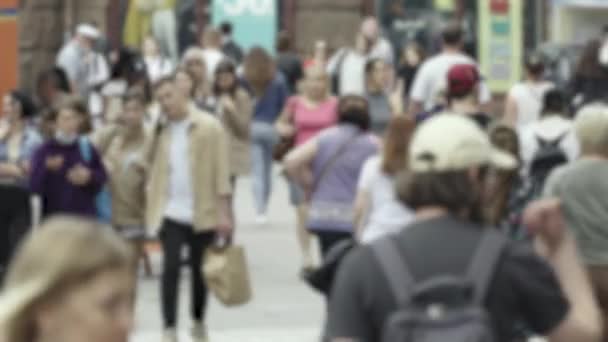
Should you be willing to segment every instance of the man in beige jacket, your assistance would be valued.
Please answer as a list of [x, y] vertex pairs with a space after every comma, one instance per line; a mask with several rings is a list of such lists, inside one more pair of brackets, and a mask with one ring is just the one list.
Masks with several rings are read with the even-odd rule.
[[168, 77], [160, 80], [157, 85], [156, 95], [166, 122], [158, 125], [151, 144], [148, 186], [147, 193], [147, 225], [155, 233], [159, 233], [164, 254], [163, 272], [161, 285], [162, 309], [165, 327], [164, 342], [176, 342], [177, 306], [181, 250], [184, 245], [189, 246], [190, 262], [192, 277], [192, 315], [195, 323], [192, 332], [194, 342], [204, 342], [208, 341], [204, 318], [207, 295], [207, 287], [200, 273], [205, 250], [215, 243], [217, 237], [227, 238], [231, 235], [233, 227], [229, 198], [231, 193], [230, 172], [227, 137], [220, 122], [212, 116], [197, 109], [177, 89], [174, 78]]

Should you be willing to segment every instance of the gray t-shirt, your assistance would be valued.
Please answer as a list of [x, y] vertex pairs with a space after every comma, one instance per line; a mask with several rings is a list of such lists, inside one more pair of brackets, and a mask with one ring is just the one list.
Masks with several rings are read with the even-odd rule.
[[560, 197], [568, 227], [575, 235], [584, 261], [589, 265], [608, 265], [608, 160], [582, 159], [570, 164], [559, 168], [553, 172], [547, 181], [544, 192], [546, 197]]
[[369, 103], [371, 122], [371, 128], [373, 132], [381, 136], [383, 135], [385, 130], [387, 126], [392, 117], [392, 111], [389, 98], [387, 94], [383, 92], [374, 94], [369, 92], [366, 97]]

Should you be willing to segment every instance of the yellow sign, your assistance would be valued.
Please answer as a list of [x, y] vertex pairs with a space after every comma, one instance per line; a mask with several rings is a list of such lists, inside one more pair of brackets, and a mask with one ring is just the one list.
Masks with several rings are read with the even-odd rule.
[[436, 10], [443, 11], [454, 11], [455, 7], [455, 3], [454, 5], [455, 0], [434, 0], [434, 5]]
[[479, 39], [478, 43], [479, 59], [481, 72], [490, 88], [493, 92], [506, 93], [514, 83], [520, 81], [522, 73], [523, 49], [523, 0], [500, 0], [507, 3], [500, 6], [492, 6], [490, 0], [478, 0], [479, 18]]

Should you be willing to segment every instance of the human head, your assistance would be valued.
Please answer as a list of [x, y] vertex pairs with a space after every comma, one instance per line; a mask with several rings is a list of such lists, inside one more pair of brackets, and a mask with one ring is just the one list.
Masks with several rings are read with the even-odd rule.
[[407, 162], [407, 155], [410, 141], [416, 126], [415, 121], [411, 118], [404, 115], [392, 117], [385, 132], [382, 156], [382, 169], [384, 173], [391, 175], [395, 175], [406, 168]]
[[375, 42], [380, 36], [380, 31], [377, 19], [373, 16], [369, 16], [364, 19], [361, 25], [361, 32], [365, 38], [371, 42]]
[[30, 96], [23, 92], [18, 90], [12, 90], [4, 95], [2, 101], [2, 109], [3, 117], [7, 118], [11, 122], [18, 122], [18, 121], [31, 119], [36, 113], [36, 108]]
[[458, 49], [462, 48], [463, 42], [463, 38], [464, 34], [463, 32], [462, 25], [456, 21], [452, 21], [443, 29], [442, 33], [442, 37], [444, 48]]
[[154, 37], [152, 36], [147, 36], [144, 40], [142, 44], [142, 52], [144, 56], [151, 57], [159, 56], [160, 52], [158, 44], [158, 43]]
[[194, 98], [196, 89], [197, 87], [197, 83], [193, 74], [184, 68], [177, 68], [174, 73], [175, 84], [178, 90], [186, 97], [191, 99]]
[[576, 134], [581, 144], [581, 150], [583, 155], [599, 155], [608, 158], [608, 106], [604, 104], [592, 104], [582, 108], [578, 113], [577, 113], [574, 124]]
[[448, 98], [450, 101], [455, 99], [457, 100], [476, 95], [478, 92], [478, 88], [480, 81], [480, 76], [476, 66], [469, 64], [458, 64], [449, 69], [447, 77], [447, 88]]
[[420, 44], [415, 42], [410, 42], [412, 43], [408, 43], [402, 51], [400, 62], [401, 65], [417, 66], [421, 64], [425, 58], [425, 53], [423, 48]]
[[3, 294], [0, 298], [0, 324], [2, 328], [0, 335], [4, 335], [6, 341], [17, 342], [34, 342], [42, 336], [52, 341], [75, 342], [87, 341], [94, 342], [127, 342], [133, 321], [133, 305], [135, 284], [134, 271], [134, 255], [130, 246], [111, 229], [93, 221], [71, 217], [56, 217], [45, 222], [39, 231], [29, 236], [17, 253], [7, 275]]
[[213, 90], [216, 95], [226, 93], [234, 95], [238, 87], [238, 82], [235, 65], [229, 60], [224, 60], [218, 64], [215, 73]]
[[481, 223], [484, 219], [484, 211], [482, 205], [482, 198], [484, 192], [486, 169], [490, 167], [510, 170], [515, 168], [517, 164], [512, 156], [492, 146], [488, 137], [472, 120], [453, 113], [445, 113], [427, 120], [418, 127], [411, 141], [408, 156], [408, 171], [399, 179], [397, 189], [401, 200], [415, 210], [431, 207], [441, 208], [457, 216], [463, 216], [470, 220]]
[[387, 66], [386, 62], [382, 59], [378, 58], [373, 58], [368, 61], [365, 66], [365, 77], [369, 90], [383, 90], [387, 84]]
[[543, 76], [545, 68], [544, 62], [542, 56], [538, 54], [532, 54], [527, 57], [525, 62], [527, 77], [532, 80], [541, 80]]
[[146, 102], [146, 97], [140, 89], [135, 88], [129, 89], [123, 98], [124, 108], [122, 116], [120, 121], [127, 127], [130, 128], [140, 127], [142, 125], [145, 114]]
[[228, 38], [232, 37], [233, 28], [232, 23], [226, 21], [222, 23], [221, 22], [220, 29], [221, 33], [224, 37]]
[[357, 95], [347, 95], [340, 98], [338, 105], [338, 122], [341, 124], [351, 124], [363, 131], [368, 131], [371, 124], [371, 119], [369, 113], [369, 106], [368, 102], [364, 97]]
[[244, 73], [246, 81], [250, 84], [256, 94], [262, 94], [275, 77], [275, 65], [273, 59], [264, 48], [257, 46], [250, 49], [250, 50], [245, 57], [243, 65], [244, 65]]
[[496, 147], [504, 151], [509, 153], [517, 159], [520, 160], [520, 142], [518, 136], [517, 131], [508, 125], [500, 124], [491, 129], [490, 134], [490, 142]]
[[291, 39], [288, 32], [284, 31], [280, 31], [278, 35], [276, 45], [277, 52], [281, 53], [288, 52], [292, 49], [292, 44]]
[[61, 92], [66, 94], [71, 93], [70, 85], [65, 71], [59, 67], [54, 67], [41, 73], [38, 77], [36, 87], [37, 96], [42, 105], [49, 106], [53, 104], [56, 98]]
[[203, 33], [202, 37], [201, 46], [204, 48], [220, 48], [222, 44], [222, 36], [220, 32], [220, 31], [213, 27], [208, 27]]
[[305, 70], [305, 77], [303, 85], [305, 92], [306, 96], [312, 99], [321, 99], [327, 96], [330, 90], [329, 87], [329, 77], [324, 67], [318, 66], [311, 66]]
[[566, 115], [566, 110], [567, 106], [565, 96], [563, 92], [557, 89], [551, 89], [545, 93], [543, 100], [543, 105], [541, 115], [543, 117], [555, 115], [564, 116]]
[[186, 68], [193, 75], [197, 81], [202, 84], [207, 82], [207, 71], [205, 58], [202, 49], [195, 47], [187, 49], [184, 55], [182, 61], [182, 66]]
[[94, 26], [90, 24], [83, 23], [78, 26], [76, 30], [76, 38], [82, 47], [90, 51], [94, 46], [95, 42], [101, 37], [99, 30]]
[[157, 83], [155, 89], [155, 95], [160, 105], [162, 111], [170, 121], [179, 121], [183, 119], [187, 116], [187, 109], [189, 100], [188, 95], [178, 88], [175, 75], [171, 76], [163, 77]]
[[92, 126], [86, 103], [80, 98], [76, 96], [69, 96], [65, 98], [51, 111], [49, 120], [51, 121], [54, 129], [55, 137], [67, 143], [73, 142], [80, 134], [85, 134], [91, 132]]

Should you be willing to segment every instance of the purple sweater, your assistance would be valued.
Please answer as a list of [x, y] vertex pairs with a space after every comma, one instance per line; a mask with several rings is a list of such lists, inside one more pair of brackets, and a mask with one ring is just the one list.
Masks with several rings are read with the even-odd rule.
[[[91, 152], [91, 160], [87, 163], [81, 154], [79, 144], [62, 145], [53, 140], [49, 140], [40, 147], [34, 155], [32, 162], [32, 168], [30, 182], [30, 187], [32, 192], [41, 196], [44, 216], [56, 214], [69, 214], [94, 217], [96, 213], [95, 199], [105, 183], [107, 178], [106, 172], [98, 153], [93, 146], [90, 146]], [[77, 186], [70, 183], [67, 178], [68, 170], [80, 163], [91, 170], [92, 174], [91, 182], [84, 186]], [[65, 159], [63, 165], [59, 171], [51, 171], [46, 166], [46, 158], [61, 156]]]

